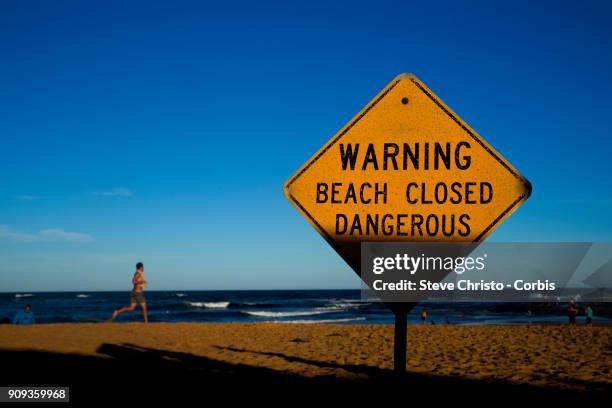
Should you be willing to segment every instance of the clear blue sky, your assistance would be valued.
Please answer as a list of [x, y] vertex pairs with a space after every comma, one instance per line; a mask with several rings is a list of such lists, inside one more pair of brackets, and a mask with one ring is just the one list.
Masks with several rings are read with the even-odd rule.
[[533, 183], [535, 194], [489, 237], [494, 240], [612, 240], [612, 186], [610, 167], [612, 143], [612, 9], [608, 2], [408, 2], [235, 2], [3, 1], [0, 5], [0, 291], [77, 290], [127, 290], [134, 263], [143, 260], [153, 289], [337, 288], [359, 287], [356, 276], [282, 195], [282, 183], [399, 72], [414, 72]]

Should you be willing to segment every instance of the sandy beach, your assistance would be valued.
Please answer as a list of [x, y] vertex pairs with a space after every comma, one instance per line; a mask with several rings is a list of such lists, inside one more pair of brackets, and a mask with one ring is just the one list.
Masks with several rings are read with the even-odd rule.
[[[549, 397], [598, 396], [609, 393], [612, 386], [612, 327], [524, 326], [409, 326], [408, 375], [400, 380], [391, 376], [393, 337], [393, 327], [388, 325], [236, 324], [159, 323], [146, 325], [135, 324], [55, 324], [20, 327], [5, 325], [0, 327], [0, 350], [4, 367], [14, 385], [43, 383], [71, 384], [73, 397], [78, 399], [80, 389], [104, 388], [129, 390], [134, 381], [146, 381], [150, 384], [210, 384], [229, 385], [280, 384], [302, 386], [328, 385], [363, 388], [363, 384], [382, 386], [398, 382], [428, 392], [443, 387], [461, 392], [511, 392], [513, 396], [539, 394]], [[98, 381], [90, 382], [92, 374]]]

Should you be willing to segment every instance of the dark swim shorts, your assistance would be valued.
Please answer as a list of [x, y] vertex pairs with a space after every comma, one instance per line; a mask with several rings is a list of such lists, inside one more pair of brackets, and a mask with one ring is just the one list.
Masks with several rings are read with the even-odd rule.
[[132, 291], [130, 294], [130, 303], [136, 303], [140, 305], [145, 304], [146, 302], [144, 295], [142, 292], [138, 292]]

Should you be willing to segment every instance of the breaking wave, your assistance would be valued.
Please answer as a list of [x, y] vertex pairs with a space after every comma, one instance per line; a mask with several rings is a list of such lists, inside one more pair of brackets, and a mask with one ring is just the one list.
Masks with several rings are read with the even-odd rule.
[[192, 307], [201, 308], [211, 308], [222, 309], [227, 308], [230, 304], [230, 302], [226, 301], [224, 302], [187, 302], [188, 305]]

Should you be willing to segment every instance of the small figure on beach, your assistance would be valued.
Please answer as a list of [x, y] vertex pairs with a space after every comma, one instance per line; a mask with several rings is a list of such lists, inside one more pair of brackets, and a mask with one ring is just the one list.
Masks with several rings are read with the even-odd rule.
[[427, 316], [427, 310], [424, 306], [421, 311], [421, 319], [423, 324], [427, 323], [426, 322]]
[[34, 314], [32, 310], [32, 306], [30, 304], [26, 304], [24, 308], [17, 313], [12, 322], [16, 325], [28, 325], [35, 324]]
[[567, 313], [568, 313], [569, 323], [571, 325], [575, 325], [576, 323], [576, 317], [578, 313], [578, 309], [577, 309], [574, 301], [572, 300], [569, 305]]
[[589, 305], [587, 305], [586, 309], [585, 307], [586, 323], [587, 325], [591, 325], [592, 324], [593, 314], [593, 310], [591, 306]]
[[148, 324], [148, 318], [146, 300], [143, 291], [147, 284], [144, 274], [144, 267], [142, 261], [136, 264], [136, 270], [132, 279], [133, 288], [130, 294], [130, 305], [114, 311], [110, 320], [111, 322], [119, 315], [126, 312], [134, 311], [137, 305], [141, 306], [144, 322]]

